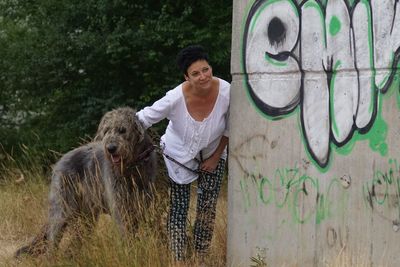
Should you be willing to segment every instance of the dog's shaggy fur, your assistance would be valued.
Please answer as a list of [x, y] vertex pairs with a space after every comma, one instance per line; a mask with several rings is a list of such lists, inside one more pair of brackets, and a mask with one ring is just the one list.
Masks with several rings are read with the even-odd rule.
[[56, 249], [61, 239], [66, 226], [74, 223], [83, 218], [93, 226], [101, 213], [108, 213], [114, 219], [122, 234], [130, 233], [135, 230], [139, 206], [151, 200], [154, 178], [156, 174], [157, 166], [156, 154], [152, 149], [153, 143], [136, 117], [134, 109], [126, 108], [119, 108], [106, 113], [101, 120], [94, 141], [79, 147], [67, 153], [58, 161], [53, 170], [49, 198], [49, 210], [48, 221], [42, 229], [41, 233], [35, 237], [31, 243], [21, 248], [16, 252], [16, 256], [23, 254], [35, 255]]

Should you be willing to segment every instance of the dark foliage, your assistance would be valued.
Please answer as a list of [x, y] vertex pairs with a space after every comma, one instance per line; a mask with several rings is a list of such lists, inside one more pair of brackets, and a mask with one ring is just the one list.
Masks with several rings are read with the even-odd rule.
[[40, 151], [53, 150], [63, 152], [77, 146], [82, 139], [92, 136], [100, 118], [105, 112], [115, 107], [127, 105], [133, 107], [140, 108], [151, 103], [180, 82], [183, 78], [175, 64], [175, 56], [180, 49], [189, 44], [202, 44], [209, 52], [215, 75], [230, 80], [230, 58], [232, 1], [150, 0], [78, 0], [61, 1], [47, 0], [27, 0], [23, 1], [5, 0], [0, 2], [0, 95], [0, 142], [6, 151], [18, 151], [18, 147], [23, 144]]

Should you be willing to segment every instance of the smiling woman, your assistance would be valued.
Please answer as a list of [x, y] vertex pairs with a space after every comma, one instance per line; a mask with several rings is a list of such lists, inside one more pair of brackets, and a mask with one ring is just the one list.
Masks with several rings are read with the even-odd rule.
[[192, 118], [197, 121], [202, 121], [209, 116], [213, 109], [218, 96], [219, 90], [219, 80], [213, 77], [211, 67], [206, 60], [201, 60], [192, 64], [188, 69], [188, 73], [185, 77], [186, 81], [182, 86], [183, 93], [185, 98], [186, 106], [189, 113]]
[[170, 121], [165, 133], [161, 138], [161, 145], [164, 149], [165, 161], [170, 179], [170, 208], [168, 226], [170, 248], [176, 261], [182, 261], [186, 259], [186, 247], [187, 243], [186, 228], [190, 196], [190, 186], [193, 181], [198, 180], [198, 198], [194, 231], [194, 245], [196, 254], [201, 260], [207, 252], [212, 238], [216, 211], [216, 205], [222, 181], [227, 153], [226, 148], [228, 141], [228, 127], [230, 84], [222, 79], [213, 76], [212, 68], [209, 63], [208, 56], [203, 47], [196, 45], [185, 48], [178, 54], [177, 63], [183, 74], [185, 81], [166, 93], [166, 95], [151, 106], [145, 108], [136, 114], [143, 125], [147, 128], [165, 118]]

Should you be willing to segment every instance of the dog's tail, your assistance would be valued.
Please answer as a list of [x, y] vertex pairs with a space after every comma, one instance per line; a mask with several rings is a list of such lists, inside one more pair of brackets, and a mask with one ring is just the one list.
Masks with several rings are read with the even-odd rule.
[[49, 225], [45, 224], [41, 229], [39, 233], [33, 239], [29, 244], [23, 246], [16, 251], [14, 255], [15, 258], [18, 258], [24, 255], [38, 256], [45, 253], [47, 250], [48, 244], [47, 239], [48, 241], [48, 233]]

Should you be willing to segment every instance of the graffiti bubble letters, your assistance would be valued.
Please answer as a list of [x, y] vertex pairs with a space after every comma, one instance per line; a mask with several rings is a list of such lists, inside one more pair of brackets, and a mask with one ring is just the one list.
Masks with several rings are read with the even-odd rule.
[[252, 100], [259, 109], [268, 116], [279, 117], [290, 113], [299, 105], [304, 139], [311, 156], [320, 167], [326, 167], [329, 161], [331, 141], [338, 146], [343, 146], [351, 140], [354, 132], [367, 133], [372, 127], [378, 112], [378, 99], [380, 94], [386, 92], [392, 82], [400, 53], [400, 7], [398, 0], [360, 0], [351, 5], [345, 0], [329, 0], [325, 1], [311, 0], [300, 1], [288, 0], [256, 0], [250, 9], [246, 21], [243, 37], [243, 50], [242, 59], [247, 89]]

